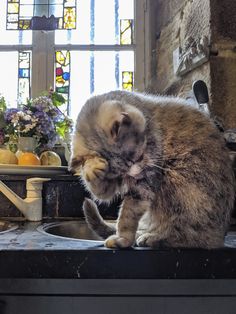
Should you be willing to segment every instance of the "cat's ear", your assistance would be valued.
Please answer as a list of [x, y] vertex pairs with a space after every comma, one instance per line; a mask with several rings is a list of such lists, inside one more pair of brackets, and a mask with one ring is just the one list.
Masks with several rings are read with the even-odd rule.
[[113, 124], [112, 124], [110, 132], [113, 139], [115, 141], [119, 135], [120, 131], [123, 126], [127, 126], [131, 124], [131, 119], [128, 113], [124, 112], [121, 112], [119, 117], [117, 118], [119, 119], [114, 120]]

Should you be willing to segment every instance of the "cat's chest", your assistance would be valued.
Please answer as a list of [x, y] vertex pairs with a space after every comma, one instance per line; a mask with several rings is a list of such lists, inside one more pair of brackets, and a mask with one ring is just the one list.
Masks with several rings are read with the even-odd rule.
[[[122, 184], [122, 194], [132, 196], [133, 198], [145, 200], [153, 200], [155, 199], [155, 195], [160, 185], [161, 180], [160, 180], [159, 176], [155, 173], [149, 173], [147, 174], [143, 171], [138, 173], [137, 174], [136, 176], [132, 176], [128, 175], [124, 177]], [[138, 169], [133, 169], [134, 173]]]

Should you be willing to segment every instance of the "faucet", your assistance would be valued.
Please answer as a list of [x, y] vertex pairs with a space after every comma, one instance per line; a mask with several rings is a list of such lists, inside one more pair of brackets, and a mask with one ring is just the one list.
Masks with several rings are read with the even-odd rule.
[[0, 191], [18, 208], [28, 221], [38, 221], [42, 220], [42, 188], [43, 182], [49, 181], [52, 179], [46, 178], [30, 178], [26, 180], [26, 186], [27, 194], [25, 200], [20, 197], [6, 185], [1, 181], [0, 182]]

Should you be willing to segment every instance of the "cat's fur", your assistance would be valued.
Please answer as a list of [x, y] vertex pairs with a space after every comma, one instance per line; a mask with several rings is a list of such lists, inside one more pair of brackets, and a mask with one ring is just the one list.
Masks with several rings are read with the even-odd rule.
[[122, 195], [124, 199], [118, 217], [116, 228], [107, 225], [100, 215], [94, 202], [90, 200], [84, 201], [84, 212], [90, 227], [103, 237], [111, 236], [105, 241], [106, 247], [128, 247], [134, 245], [155, 247], [161, 244], [173, 247], [190, 247], [215, 248], [223, 245], [224, 236], [228, 226], [234, 202], [234, 177], [231, 163], [222, 136], [210, 120], [203, 114], [197, 110], [192, 108], [183, 100], [172, 97], [161, 97], [121, 91], [114, 91], [109, 93], [93, 97], [86, 102], [78, 117], [72, 145], [73, 149], [70, 167], [76, 172], [80, 173], [88, 190], [99, 200], [112, 200], [115, 195]]

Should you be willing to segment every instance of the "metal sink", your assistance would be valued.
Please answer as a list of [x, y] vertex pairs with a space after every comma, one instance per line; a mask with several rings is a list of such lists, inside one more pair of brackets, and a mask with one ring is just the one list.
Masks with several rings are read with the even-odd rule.
[[8, 232], [14, 230], [18, 228], [18, 225], [14, 223], [8, 221], [0, 220], [0, 234]]
[[48, 223], [42, 225], [38, 227], [38, 231], [43, 233], [49, 235], [62, 238], [64, 239], [77, 240], [91, 242], [98, 244], [103, 244], [103, 240], [91, 230], [90, 230], [85, 221], [66, 221], [62, 222], [58, 222]]

